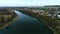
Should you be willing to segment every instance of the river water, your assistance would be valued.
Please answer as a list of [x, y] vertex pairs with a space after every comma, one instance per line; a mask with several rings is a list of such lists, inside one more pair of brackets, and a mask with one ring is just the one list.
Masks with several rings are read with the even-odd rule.
[[28, 15], [22, 13], [18, 11], [15, 11], [15, 12], [18, 16], [18, 17], [9, 27], [5, 28], [4, 29], [0, 31], [0, 34], [53, 34], [51, 30], [49, 29], [47, 28], [49, 27], [47, 27], [35, 18], [32, 17]]

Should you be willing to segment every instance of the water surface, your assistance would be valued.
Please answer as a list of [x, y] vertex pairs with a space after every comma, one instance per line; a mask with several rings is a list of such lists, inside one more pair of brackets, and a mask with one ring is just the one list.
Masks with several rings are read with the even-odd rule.
[[1, 31], [0, 30], [0, 34], [53, 34], [51, 30], [47, 29], [49, 28], [47, 27], [35, 18], [32, 17], [28, 15], [22, 13], [18, 11], [15, 11], [15, 12], [18, 16], [17, 20], [14, 21], [9, 27], [5, 28]]

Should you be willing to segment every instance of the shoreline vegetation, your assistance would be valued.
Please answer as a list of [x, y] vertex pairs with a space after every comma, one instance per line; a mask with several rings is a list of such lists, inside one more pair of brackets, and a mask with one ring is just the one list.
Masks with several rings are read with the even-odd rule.
[[4, 24], [0, 29], [1, 30], [7, 27], [14, 21], [17, 19], [17, 16], [13, 18], [12, 21], [9, 22]]
[[[10, 11], [9, 14], [7, 14], [8, 11], [7, 11], [3, 13], [3, 12], [1, 12], [1, 11], [4, 11], [0, 9], [0, 14], [1, 16], [0, 17], [2, 16], [3, 17], [3, 20], [4, 21], [3, 24], [0, 26], [0, 30], [4, 29], [4, 28], [8, 27], [13, 22], [17, 19], [18, 15], [14, 12], [14, 10], [11, 10], [11, 9], [6, 9], [4, 10], [5, 11], [5, 10], [9, 10]], [[4, 14], [2, 15], [2, 14]], [[2, 14], [1, 13], [2, 13]], [[11, 14], [10, 14], [11, 13]], [[2, 20], [2, 19], [1, 20]]]
[[4, 24], [0, 29], [1, 30], [9, 26], [11, 23], [17, 19], [17, 14], [16, 17], [14, 17], [11, 21]]
[[[33, 13], [32, 11], [27, 11], [27, 10], [20, 10], [20, 12], [21, 12], [28, 15], [32, 16], [38, 19], [39, 21], [41, 21], [43, 24], [45, 24], [54, 34], [59, 34], [59, 32], [57, 31], [58, 30], [56, 25], [57, 25], [56, 23], [58, 22], [56, 21], [57, 19], [53, 19], [49, 17], [49, 18], [38, 14], [36, 13]], [[46, 19], [48, 20], [47, 22]], [[50, 21], [49, 21], [50, 18]], [[48, 18], [48, 19], [47, 19]], [[50, 23], [50, 24], [49, 23]]]

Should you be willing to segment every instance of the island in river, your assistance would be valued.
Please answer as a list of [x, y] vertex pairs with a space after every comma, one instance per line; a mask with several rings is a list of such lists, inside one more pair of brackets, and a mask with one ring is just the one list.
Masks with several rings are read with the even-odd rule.
[[1, 30], [10, 24], [11, 24], [11, 21], [14, 20], [15, 20], [16, 16], [17, 16], [14, 11], [15, 10], [9, 9], [0, 9], [0, 30]]

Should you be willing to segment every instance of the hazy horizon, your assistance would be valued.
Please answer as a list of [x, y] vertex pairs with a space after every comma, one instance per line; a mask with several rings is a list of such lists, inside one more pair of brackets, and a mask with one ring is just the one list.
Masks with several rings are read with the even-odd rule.
[[44, 0], [46, 1], [42, 0], [0, 0], [0, 7], [24, 7], [35, 6], [39, 6], [52, 5], [60, 5], [60, 0]]

